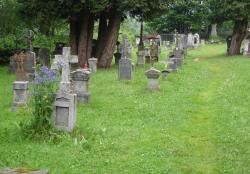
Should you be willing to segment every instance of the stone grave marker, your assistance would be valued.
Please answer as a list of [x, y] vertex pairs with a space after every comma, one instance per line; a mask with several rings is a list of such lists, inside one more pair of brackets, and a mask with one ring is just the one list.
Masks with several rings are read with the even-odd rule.
[[45, 66], [49, 67], [50, 63], [50, 50], [47, 48], [41, 48], [39, 51], [38, 55], [39, 61], [43, 66]]
[[91, 73], [93, 73], [97, 72], [97, 65], [98, 59], [93, 57], [93, 58], [88, 59], [89, 67], [91, 71]]
[[193, 43], [194, 47], [194, 48], [198, 48], [200, 43], [200, 37], [198, 33], [194, 34], [194, 45]]
[[25, 75], [25, 79], [28, 81], [33, 81], [35, 79], [35, 75], [36, 61], [36, 56], [34, 52], [30, 51], [26, 52], [25, 55], [24, 67]]
[[245, 40], [244, 42], [244, 46], [243, 55], [246, 56], [250, 56], [250, 40]]
[[17, 65], [16, 80], [13, 84], [13, 100], [12, 111], [14, 111], [15, 112], [18, 107], [21, 107], [26, 106], [28, 99], [28, 81], [25, 81], [24, 63], [25, 59], [25, 55], [22, 51], [18, 56], [17, 61]]
[[82, 103], [89, 103], [90, 98], [89, 89], [88, 91], [89, 85], [89, 81], [91, 73], [91, 72], [86, 69], [77, 69], [77, 70], [71, 73], [72, 84], [73, 92], [77, 94], [77, 100]]
[[160, 75], [160, 71], [152, 67], [153, 68], [151, 68], [147, 71], [145, 73], [146, 77], [147, 75], [148, 83], [148, 89], [152, 91], [155, 91], [160, 89], [160, 88], [158, 80]]
[[12, 73], [16, 73], [17, 69], [17, 63], [18, 55], [16, 52], [14, 55], [10, 57], [9, 72]]
[[168, 70], [171, 72], [177, 72], [177, 59], [175, 58], [169, 58], [168, 65]]
[[190, 48], [194, 48], [194, 37], [192, 33], [189, 33], [187, 37], [187, 46]]
[[131, 60], [126, 58], [122, 58], [119, 62], [119, 79], [122, 80], [131, 80], [132, 78], [132, 65]]
[[139, 50], [137, 53], [137, 66], [144, 66], [145, 64], [145, 51], [143, 50]]
[[61, 56], [57, 56], [57, 59], [63, 64], [62, 68], [62, 72], [60, 86], [60, 91], [56, 94], [54, 106], [53, 115], [52, 119], [54, 127], [60, 130], [68, 131], [69, 132], [73, 131], [73, 130], [75, 126], [77, 109], [77, 95], [73, 93], [70, 92], [72, 92], [70, 78], [70, 64], [69, 66], [71, 56], [70, 53], [70, 47], [64, 47], [63, 49], [63, 53]]

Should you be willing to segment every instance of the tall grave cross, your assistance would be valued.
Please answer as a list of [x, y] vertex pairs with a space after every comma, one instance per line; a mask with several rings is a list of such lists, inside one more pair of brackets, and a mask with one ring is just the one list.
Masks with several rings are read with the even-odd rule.
[[70, 63], [74, 63], [78, 62], [78, 57], [70, 54], [71, 52], [71, 48], [69, 47], [64, 47], [63, 50], [63, 54], [61, 55], [56, 55], [56, 60], [62, 64], [62, 72], [60, 86], [60, 92], [65, 93], [69, 93], [71, 92], [71, 88], [70, 77]]
[[27, 47], [28, 52], [29, 51], [33, 51], [32, 41], [34, 40], [34, 32], [32, 30], [28, 30], [27, 35], [26, 33]]
[[18, 81], [24, 81], [25, 79], [24, 64], [25, 59], [25, 55], [22, 51], [17, 57], [17, 64], [16, 79]]

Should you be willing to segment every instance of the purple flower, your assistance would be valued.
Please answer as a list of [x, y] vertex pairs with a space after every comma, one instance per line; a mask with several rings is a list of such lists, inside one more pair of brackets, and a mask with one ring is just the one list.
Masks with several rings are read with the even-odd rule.
[[58, 67], [62, 68], [65, 67], [65, 63], [63, 61], [59, 60], [57, 62]]

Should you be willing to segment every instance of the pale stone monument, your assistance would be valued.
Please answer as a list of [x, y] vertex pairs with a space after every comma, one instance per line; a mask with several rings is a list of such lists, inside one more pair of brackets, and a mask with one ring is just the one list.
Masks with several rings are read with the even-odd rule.
[[27, 105], [28, 97], [28, 81], [25, 81], [24, 63], [25, 59], [25, 55], [22, 51], [18, 56], [17, 61], [17, 65], [16, 80], [13, 84], [13, 102], [12, 111], [14, 111], [15, 112], [18, 107], [22, 107]]
[[193, 43], [194, 47], [194, 48], [198, 48], [200, 43], [200, 37], [198, 33], [194, 34], [194, 45]]
[[93, 58], [88, 59], [89, 67], [91, 71], [91, 73], [93, 73], [97, 72], [97, 65], [98, 59], [93, 57]]
[[189, 33], [187, 37], [187, 47], [190, 48], [194, 48], [194, 35], [191, 33]]
[[70, 78], [70, 64], [69, 66], [71, 56], [70, 51], [70, 47], [64, 47], [62, 56], [57, 56], [57, 58], [63, 64], [62, 68], [62, 72], [60, 86], [60, 91], [56, 94], [54, 106], [53, 117], [53, 123], [54, 127], [60, 130], [68, 131], [69, 132], [73, 131], [73, 130], [75, 126], [77, 109], [77, 95], [73, 93], [72, 92]]
[[250, 58], [250, 39], [248, 39], [244, 41], [244, 47], [243, 50], [244, 48], [243, 52], [244, 57], [245, 56], [249, 56]]
[[119, 79], [122, 80], [132, 80], [132, 65], [131, 60], [126, 58], [122, 58], [121, 60], [120, 58], [119, 65]]
[[77, 70], [71, 73], [72, 85], [73, 92], [77, 94], [77, 98], [78, 102], [85, 103], [89, 103], [90, 97], [89, 90], [88, 92], [89, 85], [89, 81], [91, 73], [90, 71], [83, 69], [77, 69]]
[[148, 89], [152, 91], [155, 91], [160, 89], [160, 88], [158, 80], [160, 75], [160, 71], [152, 67], [153, 68], [151, 68], [147, 71], [145, 73], [146, 77], [147, 75], [148, 83]]
[[177, 72], [177, 59], [175, 58], [169, 58], [168, 65], [168, 70], [171, 72]]
[[36, 61], [36, 54], [34, 52], [30, 51], [29, 51], [25, 53], [25, 60], [23, 66], [24, 66], [25, 78], [28, 81], [33, 81], [35, 79], [35, 75]]
[[144, 66], [145, 64], [145, 51], [143, 50], [139, 50], [137, 53], [137, 66]]

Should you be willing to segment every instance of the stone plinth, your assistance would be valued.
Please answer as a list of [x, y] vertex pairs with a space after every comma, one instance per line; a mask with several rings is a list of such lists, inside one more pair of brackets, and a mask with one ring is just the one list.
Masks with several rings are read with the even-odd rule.
[[93, 73], [97, 72], [97, 65], [98, 59], [96, 58], [90, 58], [89, 60], [88, 58], [89, 67], [91, 71], [91, 73]]
[[89, 103], [90, 99], [90, 95], [88, 90], [89, 86], [89, 82], [90, 76], [91, 75], [90, 71], [82, 69], [77, 69], [77, 70], [71, 73], [72, 85], [73, 93], [77, 94], [77, 100], [81, 103]]
[[147, 75], [148, 83], [148, 89], [152, 91], [155, 91], [160, 89], [159, 83], [158, 80], [160, 75], [160, 71], [155, 69], [156, 68], [153, 68], [149, 69], [149, 70], [145, 72], [146, 77]]
[[27, 105], [28, 97], [28, 83], [30, 82], [26, 81], [15, 81], [13, 84], [13, 92], [14, 90], [13, 99], [13, 105], [12, 110], [15, 111], [18, 107], [22, 107]]
[[76, 94], [62, 93], [58, 93], [56, 96], [54, 104], [54, 108], [53, 115], [52, 119], [53, 125], [56, 129], [65, 131], [70, 132], [72, 132], [75, 127], [76, 123], [77, 104], [77, 96]]

